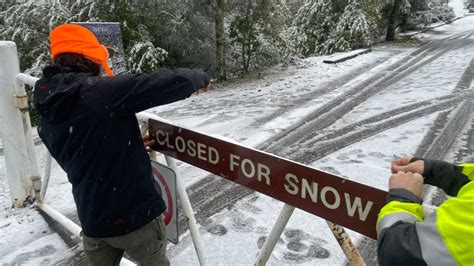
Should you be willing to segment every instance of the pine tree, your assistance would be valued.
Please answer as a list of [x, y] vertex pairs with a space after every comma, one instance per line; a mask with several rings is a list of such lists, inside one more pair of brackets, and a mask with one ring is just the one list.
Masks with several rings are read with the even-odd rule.
[[168, 54], [165, 50], [155, 46], [149, 41], [145, 41], [143, 42], [137, 42], [132, 46], [130, 50], [129, 55], [127, 62], [129, 72], [134, 73], [150, 73], [162, 66], [167, 58]]
[[67, 9], [62, 4], [58, 3], [51, 4], [39, 2], [25, 2], [13, 5], [9, 8], [0, 14], [4, 19], [0, 26], [0, 37], [5, 40], [10, 40], [16, 43], [20, 58], [20, 63], [21, 71], [37, 75], [44, 64], [48, 53], [48, 47], [49, 33], [51, 29], [67, 20], [70, 15]]
[[372, 44], [373, 40], [372, 33], [372, 26], [359, 0], [350, 0], [349, 4], [345, 8], [344, 12], [341, 16], [337, 24], [335, 31], [331, 33], [331, 37], [320, 47], [320, 53], [329, 54], [335, 52], [339, 52], [368, 47]]
[[287, 47], [291, 53], [307, 56], [318, 52], [320, 45], [326, 42], [332, 31], [336, 26], [337, 16], [333, 12], [331, 0], [315, 0], [313, 1], [308, 1], [302, 5], [298, 11], [291, 27], [286, 32]]
[[255, 11], [252, 0], [245, 0], [245, 3], [241, 6], [240, 11], [233, 19], [230, 25], [229, 34], [232, 43], [239, 46], [240, 53], [238, 53], [241, 59], [241, 66], [242, 72], [247, 73], [250, 68], [250, 62], [254, 53], [256, 52], [261, 43], [258, 37], [257, 27], [257, 23], [258, 15]]

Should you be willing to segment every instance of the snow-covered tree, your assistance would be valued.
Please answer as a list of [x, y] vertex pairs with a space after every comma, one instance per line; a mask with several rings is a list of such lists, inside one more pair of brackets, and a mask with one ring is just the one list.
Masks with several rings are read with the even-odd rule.
[[0, 26], [0, 37], [5, 40], [9, 40], [14, 41], [17, 45], [20, 58], [20, 64], [23, 70], [29, 70], [26, 72], [35, 73], [39, 70], [34, 67], [40, 67], [45, 56], [48, 52], [48, 47], [49, 33], [52, 28], [66, 21], [70, 15], [69, 10], [59, 3], [51, 4], [31, 1], [17, 4], [12, 6], [0, 14], [4, 19]]
[[281, 34], [286, 29], [291, 25], [291, 20], [293, 16], [290, 11], [288, 5], [285, 1], [274, 1], [266, 0], [264, 1], [260, 1], [260, 5], [257, 8], [258, 15], [259, 17], [257, 25], [257, 29], [259, 33], [259, 38], [261, 44], [256, 54], [255, 67], [261, 67], [274, 64], [283, 60], [289, 55], [286, 50], [286, 43]]
[[138, 42], [133, 45], [130, 50], [127, 62], [129, 72], [134, 73], [150, 73], [158, 68], [163, 65], [168, 56], [168, 52], [161, 48], [154, 46], [149, 40], [144, 42]]
[[246, 0], [244, 5], [242, 5], [241, 12], [234, 17], [230, 25], [229, 36], [231, 40], [234, 45], [238, 45], [240, 52], [235, 54], [235, 55], [240, 57], [242, 61], [241, 66], [243, 72], [248, 72], [250, 65], [250, 61], [253, 55], [257, 50], [261, 43], [258, 37], [257, 24], [258, 17], [255, 11], [255, 8], [251, 0]]
[[336, 25], [337, 17], [333, 12], [331, 2], [330, 0], [308, 0], [298, 10], [294, 20], [292, 26], [287, 29], [284, 34], [288, 49], [292, 53], [307, 56], [318, 52], [320, 48], [321, 44], [325, 43]]
[[360, 0], [350, 0], [349, 4], [346, 7], [337, 24], [335, 31], [332, 32], [330, 37], [325, 43], [321, 45], [319, 50], [321, 53], [328, 54], [335, 52], [339, 52], [368, 47], [372, 44], [373, 40], [372, 32], [373, 28], [361, 4]]
[[228, 52], [231, 58], [227, 58], [229, 65], [234, 68], [233, 74], [241, 74], [237, 72], [247, 72], [279, 62], [284, 56], [284, 43], [279, 33], [285, 29], [288, 15], [285, 14], [286, 4], [278, 2], [266, 0], [258, 1], [246, 0], [245, 2], [241, 2], [237, 5], [235, 4], [228, 17], [229, 25], [228, 29], [230, 42]]
[[445, 3], [441, 3], [436, 1], [426, 3], [425, 8], [420, 10], [416, 10], [409, 13], [405, 19], [405, 23], [401, 25], [402, 30], [408, 30], [412, 29], [423, 28], [433, 23], [445, 22], [449, 22], [455, 18], [455, 15], [453, 9]]
[[156, 3], [152, 4], [146, 9], [142, 10], [143, 14], [146, 18], [153, 41], [154, 45], [165, 49], [168, 53], [167, 65], [176, 66], [199, 67], [206, 67], [215, 63], [215, 48], [214, 13], [211, 5], [205, 3], [200, 1], [156, 1]]

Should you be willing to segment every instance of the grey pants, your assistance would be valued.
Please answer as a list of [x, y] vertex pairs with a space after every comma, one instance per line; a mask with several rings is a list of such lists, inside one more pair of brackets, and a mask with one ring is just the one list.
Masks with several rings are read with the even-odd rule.
[[114, 265], [119, 265], [124, 252], [141, 265], [171, 265], [166, 256], [166, 247], [167, 243], [166, 234], [166, 229], [162, 217], [158, 217], [146, 225], [132, 232], [122, 236], [106, 238], [94, 238], [83, 236], [84, 249], [88, 265], [96, 266], [97, 265], [103, 266]]

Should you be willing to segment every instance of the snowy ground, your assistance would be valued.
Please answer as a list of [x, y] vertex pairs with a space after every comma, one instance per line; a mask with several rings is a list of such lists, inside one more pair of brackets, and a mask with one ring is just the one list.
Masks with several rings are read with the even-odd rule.
[[[260, 78], [235, 82], [177, 103], [157, 108], [153, 112], [179, 125], [232, 139], [248, 146], [257, 147], [287, 128], [298, 123], [313, 111], [377, 75], [392, 74], [387, 68], [419, 48], [387, 45], [375, 47], [373, 52], [336, 65], [323, 64], [324, 56], [299, 60], [285, 67], [277, 67], [261, 73]], [[472, 59], [474, 48], [471, 44], [431, 54], [437, 58], [426, 57], [419, 60], [425, 62], [423, 66], [388, 84], [385, 89], [374, 94], [327, 128], [324, 132], [337, 131], [343, 127], [384, 112], [451, 94]], [[283, 204], [262, 194], [255, 193], [239, 201], [231, 208], [225, 209], [202, 222], [200, 229], [203, 239], [206, 260], [212, 265], [249, 265], [254, 263], [264, 239], [269, 233]], [[414, 153], [426, 135], [439, 112], [434, 112], [370, 136], [317, 160], [306, 162], [311, 166], [324, 169], [381, 189], [386, 189], [389, 173], [389, 162], [395, 156]], [[57, 234], [52, 231], [35, 209], [11, 209], [6, 181], [4, 160], [0, 158], [0, 264], [41, 265], [55, 264], [75, 255], [76, 251], [68, 248]], [[345, 263], [345, 257], [329, 230], [325, 221], [303, 211], [296, 210], [289, 222], [269, 261], [270, 265], [300, 264], [305, 265], [341, 265]], [[57, 164], [53, 164], [52, 177], [46, 199], [51, 205], [69, 217], [75, 217], [75, 208], [67, 179]], [[173, 265], [198, 265], [197, 260], [189, 233], [183, 233], [178, 245], [169, 244], [168, 254]], [[424, 34], [423, 39], [436, 40], [474, 29], [474, 17], [468, 17]], [[180, 162], [178, 172], [188, 187], [198, 183], [208, 173]], [[44, 172], [45, 156], [45, 147], [37, 146], [38, 153]], [[331, 82], [345, 79], [349, 80], [332, 90]], [[355, 242], [362, 238], [359, 234], [349, 231]], [[473, 36], [467, 35], [465, 41], [474, 41]], [[312, 147], [294, 146], [301, 151]], [[456, 145], [466, 145], [462, 141]], [[285, 154], [284, 148], [280, 154]]]
[[464, 0], [450, 0], [449, 2], [449, 6], [452, 7], [457, 17], [459, 17], [463, 16], [466, 11], [464, 9]]

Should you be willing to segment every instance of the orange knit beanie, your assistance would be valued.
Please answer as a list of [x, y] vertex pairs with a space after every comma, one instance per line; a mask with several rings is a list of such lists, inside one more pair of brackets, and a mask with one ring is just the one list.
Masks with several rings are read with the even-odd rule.
[[52, 30], [50, 34], [51, 52], [53, 58], [58, 55], [64, 53], [74, 53], [82, 55], [93, 61], [101, 64], [109, 76], [113, 76], [113, 72], [109, 66], [107, 61], [109, 57], [109, 53], [107, 47], [100, 44], [95, 35], [89, 30], [83, 26], [72, 24], [63, 24]]

